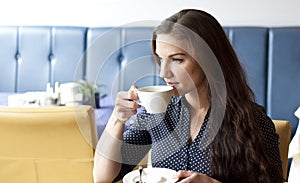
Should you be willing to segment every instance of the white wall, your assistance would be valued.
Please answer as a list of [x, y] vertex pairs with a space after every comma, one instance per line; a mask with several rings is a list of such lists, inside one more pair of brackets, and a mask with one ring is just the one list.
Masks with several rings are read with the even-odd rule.
[[197, 8], [205, 10], [212, 14], [220, 21], [222, 25], [247, 25], [270, 26], [300, 26], [300, 15], [299, 10], [300, 4], [300, 0], [0, 0], [0, 25], [64, 25], [87, 26], [119, 26], [137, 21], [152, 20], [159, 21], [167, 17], [183, 8]]

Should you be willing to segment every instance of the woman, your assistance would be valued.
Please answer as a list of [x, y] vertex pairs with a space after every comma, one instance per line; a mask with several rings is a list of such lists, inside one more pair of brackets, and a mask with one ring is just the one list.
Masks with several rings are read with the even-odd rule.
[[154, 30], [152, 43], [154, 57], [160, 69], [160, 77], [164, 79], [167, 84], [174, 87], [175, 93], [171, 100], [166, 113], [160, 114], [148, 114], [145, 110], [138, 114], [134, 122], [124, 134], [124, 124], [132, 115], [136, 114], [140, 106], [134, 101], [138, 99], [133, 87], [127, 92], [119, 92], [115, 104], [115, 108], [106, 128], [98, 144], [100, 146], [96, 153], [95, 160], [94, 177], [96, 182], [110, 182], [121, 178], [133, 168], [140, 161], [150, 148], [152, 148], [151, 158], [153, 167], [164, 167], [178, 171], [179, 182], [252, 182], [262, 182], [266, 183], [282, 182], [282, 172], [278, 144], [278, 136], [275, 131], [274, 125], [263, 109], [255, 103], [254, 95], [246, 81], [245, 74], [234, 51], [221, 26], [214, 17], [204, 11], [188, 9], [179, 12], [165, 20]]

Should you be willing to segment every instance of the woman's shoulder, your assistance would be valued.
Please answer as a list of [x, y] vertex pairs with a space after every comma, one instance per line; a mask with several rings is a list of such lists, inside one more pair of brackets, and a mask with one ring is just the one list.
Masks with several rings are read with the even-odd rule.
[[254, 103], [253, 106], [255, 118], [255, 120], [260, 130], [261, 130], [266, 134], [276, 134], [276, 131], [275, 126], [271, 118], [268, 116], [264, 107], [258, 104]]
[[254, 112], [255, 118], [257, 119], [261, 118], [262, 120], [265, 119], [266, 121], [266, 118], [269, 118], [266, 112], [265, 107], [264, 107], [261, 105], [253, 102], [251, 108], [252, 106], [252, 108]]

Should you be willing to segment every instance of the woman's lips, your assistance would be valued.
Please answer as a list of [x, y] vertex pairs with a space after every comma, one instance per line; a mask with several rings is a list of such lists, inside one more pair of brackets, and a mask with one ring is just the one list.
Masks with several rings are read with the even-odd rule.
[[167, 82], [167, 85], [170, 86], [174, 87], [179, 83], [177, 82]]

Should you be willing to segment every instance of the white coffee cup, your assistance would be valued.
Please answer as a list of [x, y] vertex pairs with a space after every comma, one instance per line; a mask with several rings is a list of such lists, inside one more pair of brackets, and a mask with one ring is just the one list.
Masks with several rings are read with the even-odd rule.
[[155, 86], [148, 86], [141, 88], [138, 89], [137, 92], [139, 98], [141, 102], [140, 104], [144, 106], [147, 112], [153, 114], [157, 113], [161, 113], [165, 112], [172, 96], [173, 92], [173, 87], [164, 85], [159, 85]]

